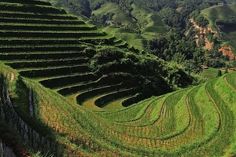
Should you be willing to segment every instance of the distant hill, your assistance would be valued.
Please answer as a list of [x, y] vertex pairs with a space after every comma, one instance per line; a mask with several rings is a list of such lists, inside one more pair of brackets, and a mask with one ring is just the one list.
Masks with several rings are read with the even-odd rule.
[[[94, 24], [99, 25], [106, 31], [111, 34], [115, 35], [119, 38], [126, 40], [129, 44], [141, 50], [144, 49], [144, 45], [146, 40], [151, 40], [159, 37], [166, 34], [171, 26], [178, 26], [183, 27], [185, 20], [179, 16], [186, 16], [186, 11], [187, 5], [191, 4], [193, 0], [180, 1], [176, 0], [174, 1], [170, 0], [166, 1], [162, 0], [157, 1], [151, 0], [86, 0], [47, 0], [58, 6], [62, 7], [70, 12], [90, 19]], [[200, 1], [196, 3], [194, 2], [195, 5], [201, 5], [205, 1]], [[209, 0], [205, 2], [208, 4]]]
[[167, 32], [166, 26], [163, 22], [159, 15], [149, 8], [145, 6], [141, 5], [139, 1], [135, 2], [130, 1], [102, 0], [77, 0], [73, 1], [55, 0], [48, 0], [53, 3], [57, 6], [63, 7], [70, 12], [81, 16], [86, 19], [90, 19], [94, 24], [98, 25], [102, 25], [105, 31], [113, 35], [115, 35], [119, 38], [126, 40], [129, 44], [141, 50], [145, 48], [143, 44], [144, 40], [156, 38], [158, 36], [162, 35]]
[[105, 30], [125, 40], [132, 45], [140, 49], [143, 49], [143, 40], [148, 39], [152, 39], [158, 36], [162, 35], [167, 32], [167, 28], [158, 14], [154, 12], [149, 9], [143, 8], [139, 6], [134, 3], [130, 5], [130, 11], [128, 12], [123, 11], [121, 7], [116, 3], [112, 2], [107, 3], [103, 4], [98, 8], [96, 9], [92, 12], [92, 19], [103, 19], [104, 15], [108, 15], [106, 19], [100, 24], [105, 23]]
[[209, 26], [213, 29], [219, 32], [219, 33], [224, 41], [225, 44], [228, 44], [234, 48], [234, 52], [236, 49], [236, 4], [230, 4], [222, 5], [223, 4], [215, 6], [206, 9], [201, 12], [202, 15], [207, 18], [209, 22]]
[[[186, 17], [195, 9], [200, 8], [204, 8], [220, 3], [224, 2], [221, 0], [197, 0], [199, 1], [192, 0], [188, 0], [182, 1], [178, 0], [172, 1], [174, 0], [46, 0], [53, 3], [54, 5], [59, 6], [64, 8], [68, 11], [74, 14], [79, 15], [87, 19], [89, 18], [93, 24], [102, 26], [103, 29], [109, 33], [127, 41], [131, 45], [141, 50], [144, 49], [145, 44], [147, 40], [151, 40], [157, 38], [164, 35], [168, 32], [170, 28], [174, 27], [178, 27], [178, 29], [183, 29], [186, 24]], [[224, 3], [232, 2], [229, 0]]]

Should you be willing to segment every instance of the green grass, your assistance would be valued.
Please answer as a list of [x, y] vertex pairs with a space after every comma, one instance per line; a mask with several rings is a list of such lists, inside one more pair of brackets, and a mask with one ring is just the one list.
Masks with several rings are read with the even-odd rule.
[[202, 77], [206, 79], [212, 79], [217, 77], [218, 73], [218, 69], [214, 68], [210, 68], [208, 69], [204, 69], [202, 73], [201, 74]]
[[217, 29], [216, 22], [216, 20], [220, 20], [224, 21], [229, 19], [233, 17], [235, 17], [236, 11], [236, 5], [234, 4], [230, 5], [220, 6], [214, 6], [206, 9], [201, 12], [201, 14], [205, 16], [209, 21], [210, 22], [210, 26], [214, 28], [215, 29]]
[[[135, 103], [128, 107], [122, 106], [123, 101], [134, 96], [142, 96], [130, 89], [136, 89], [138, 85], [126, 85], [124, 80], [128, 80], [132, 75], [124, 77], [117, 74], [113, 76], [100, 74], [91, 71], [84, 66], [87, 60], [70, 64], [67, 61], [80, 58], [90, 58], [99, 46], [92, 44], [93, 40], [102, 40], [106, 34], [102, 36], [96, 35], [101, 31], [95, 29], [83, 31], [67, 30], [61, 25], [53, 24], [57, 29], [32, 31], [37, 23], [24, 25], [24, 21], [17, 26], [27, 26], [31, 28], [32, 33], [25, 27], [26, 31], [18, 30], [9, 31], [12, 37], [7, 36], [1, 37], [0, 50], [1, 59], [0, 70], [8, 80], [8, 89], [16, 110], [25, 122], [32, 126], [34, 130], [56, 141], [63, 146], [65, 156], [141, 156], [194, 157], [231, 156], [235, 155], [236, 143], [235, 119], [236, 115], [236, 73], [230, 73], [221, 77], [216, 77], [218, 69], [209, 69], [203, 72], [203, 77], [209, 78], [207, 82], [198, 86], [180, 90], [159, 96], [154, 96], [145, 100]], [[164, 33], [165, 29], [158, 15], [153, 14], [146, 10], [133, 5], [132, 15], [141, 17], [139, 22], [144, 24], [141, 35], [137, 37], [134, 33], [120, 35], [124, 37], [133, 45], [142, 48], [141, 39], [146, 38], [151, 38], [155, 36], [154, 31], [158, 34]], [[101, 15], [108, 11], [120, 13], [112, 17], [127, 24], [132, 21], [122, 13], [120, 9], [112, 3], [108, 3], [94, 13]], [[36, 117], [29, 117], [28, 93], [31, 88], [34, 93], [34, 99], [36, 106]], [[69, 41], [78, 39], [73, 32], [85, 36], [91, 34], [91, 43], [67, 43], [65, 39]], [[107, 44], [113, 46], [126, 44], [114, 38]], [[12, 11], [24, 11], [24, 5], [13, 5]], [[105, 101], [104, 108], [99, 108], [95, 103], [100, 100]], [[108, 31], [117, 33], [125, 31], [108, 27]], [[64, 42], [48, 44], [44, 42], [51, 42], [60, 38]], [[57, 90], [72, 89], [65, 92], [61, 96]], [[29, 44], [24, 44], [18, 40], [28, 39]], [[39, 20], [45, 28], [52, 26], [52, 24], [46, 24]], [[2, 33], [7, 32], [6, 23], [1, 23], [4, 27]], [[32, 32], [38, 33], [43, 37], [33, 36]], [[45, 13], [51, 12], [50, 7], [46, 7]], [[18, 39], [13, 45], [11, 38]], [[19, 70], [14, 70], [5, 64], [10, 65]], [[58, 32], [59, 36], [55, 37], [50, 36]], [[130, 91], [124, 96], [121, 92]], [[24, 19], [35, 19], [28, 16]], [[54, 12], [60, 15], [58, 10], [54, 10]], [[68, 24], [71, 28], [76, 24]], [[73, 34], [65, 36], [65, 32]], [[79, 66], [86, 69], [80, 71]], [[100, 83], [101, 78], [107, 78]], [[43, 36], [46, 31], [49, 35]], [[87, 24], [82, 24], [85, 29]], [[62, 27], [65, 31], [58, 29]], [[145, 56], [140, 56], [143, 60]], [[77, 104], [77, 99], [81, 104]], [[101, 45], [105, 44], [97, 42]]]
[[[221, 96], [226, 103], [228, 107], [235, 116], [236, 112], [235, 101], [236, 103], [235, 94], [235, 77], [235, 73], [231, 75], [228, 75], [220, 79], [217, 83], [215, 88], [217, 91], [217, 92], [221, 94]], [[226, 153], [227, 155], [231, 155], [234, 154], [235, 156], [235, 150], [236, 142], [235, 144], [236, 135], [234, 132], [233, 136], [232, 140], [231, 138], [232, 144], [229, 149]], [[235, 120], [233, 124], [235, 125]]]
[[[235, 73], [226, 75], [226, 77], [232, 87], [227, 84], [223, 77], [219, 78], [217, 82], [215, 80], [208, 86], [202, 85], [197, 88], [190, 90], [185, 90], [172, 96], [169, 94], [163, 97], [157, 98], [154, 97], [127, 108], [116, 111], [107, 111], [91, 113], [91, 111], [82, 108], [70, 102], [66, 99], [58, 95], [57, 93], [45, 88], [36, 82], [26, 79], [24, 81], [28, 87], [32, 87], [37, 94], [38, 108], [38, 115], [40, 120], [55, 130], [55, 134], [59, 133], [56, 138], [62, 143], [66, 142], [70, 146], [66, 149], [74, 149], [73, 142], [68, 139], [73, 138], [77, 138], [84, 141], [91, 141], [94, 146], [98, 145], [107, 151], [117, 150], [124, 155], [131, 151], [136, 154], [147, 152], [145, 153], [148, 154], [154, 150], [155, 154], [165, 154], [165, 150], [174, 149], [170, 152], [174, 157], [176, 152], [189, 152], [185, 155], [197, 156], [197, 152], [201, 155], [223, 155], [221, 150], [227, 145], [230, 146], [225, 153], [231, 153], [234, 149], [234, 138], [231, 138], [231, 134], [225, 134], [232, 128], [231, 123], [232, 119], [228, 119], [231, 114], [227, 108], [218, 106], [222, 117], [221, 128], [219, 134], [215, 132], [219, 123], [217, 116], [217, 112], [214, 103], [218, 105], [229, 104], [229, 108], [236, 114], [234, 106], [235, 99]], [[163, 124], [163, 138], [171, 141], [167, 143], [160, 142], [154, 134], [159, 134], [151, 126], [147, 129], [139, 129], [138, 125], [143, 125], [157, 116], [164, 118], [160, 124], [160, 128]], [[194, 127], [193, 133], [188, 129], [188, 113], [186, 101], [186, 96], [191, 98], [190, 105], [190, 110], [192, 115], [196, 122], [191, 121], [189, 128]], [[158, 114], [161, 110], [161, 104], [165, 101], [169, 102], [165, 104], [168, 107], [175, 107], [174, 112], [166, 113], [166, 117], [162, 114]], [[196, 130], [199, 122], [204, 122], [204, 128], [199, 127], [200, 132]], [[191, 149], [197, 145], [193, 143], [203, 140], [201, 145], [196, 149]], [[221, 141], [222, 137], [232, 140], [232, 148], [230, 143], [225, 141]], [[208, 98], [205, 88], [208, 90], [214, 101]], [[9, 72], [6, 67], [2, 65], [1, 71]], [[67, 134], [67, 139], [60, 137], [60, 134]], [[141, 138], [149, 135], [149, 141]], [[155, 150], [154, 146], [158, 146], [161, 150]], [[139, 141], [146, 146], [140, 149], [141, 144]], [[80, 150], [85, 153], [90, 153], [86, 150]], [[86, 149], [90, 149], [91, 145], [89, 144]], [[92, 135], [92, 139], [85, 137]], [[91, 126], [96, 126], [96, 129], [92, 129]], [[129, 130], [129, 134], [124, 133]], [[98, 152], [97, 156], [102, 156]], [[149, 116], [145, 115], [150, 112]], [[81, 118], [85, 120], [80, 121]], [[179, 146], [186, 146], [182, 148]], [[167, 118], [172, 115], [173, 117]], [[140, 119], [138, 123], [136, 121]], [[83, 130], [86, 130], [86, 134]]]

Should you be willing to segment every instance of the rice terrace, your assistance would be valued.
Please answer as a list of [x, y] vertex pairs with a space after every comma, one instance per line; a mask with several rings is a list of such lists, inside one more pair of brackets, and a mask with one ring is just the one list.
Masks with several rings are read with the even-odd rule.
[[[174, 0], [24, 0], [0, 0], [0, 157], [236, 157], [236, 67], [235, 34], [236, 18], [235, 0]], [[211, 47], [205, 47], [210, 43]]]

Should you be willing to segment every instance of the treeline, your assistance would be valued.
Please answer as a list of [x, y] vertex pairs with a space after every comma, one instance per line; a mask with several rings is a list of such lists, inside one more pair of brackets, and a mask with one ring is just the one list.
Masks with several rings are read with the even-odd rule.
[[91, 7], [90, 9], [90, 4], [89, 0], [56, 0], [54, 1], [50, 0], [46, 0], [54, 4], [55, 6], [64, 8], [65, 9], [69, 12], [74, 14], [76, 15], [83, 16], [89, 18], [91, 16], [92, 12]]
[[169, 65], [165, 62], [152, 54], [146, 53], [145, 52], [136, 54], [127, 50], [121, 49], [117, 49], [113, 47], [103, 47], [98, 49], [95, 55], [91, 58], [90, 63], [90, 68], [96, 73], [106, 74], [113, 73], [118, 73], [127, 74], [135, 80], [141, 89], [142, 93], [149, 96], [154, 95], [159, 95], [172, 90], [176, 87], [184, 87], [189, 85], [193, 83], [194, 78], [189, 75], [180, 67], [173, 67]]
[[145, 43], [145, 47], [149, 52], [170, 63], [174, 63], [177, 64], [183, 68], [185, 72], [192, 73], [198, 73], [202, 71], [203, 70], [203, 66], [208, 67], [218, 68], [227, 67], [233, 67], [235, 63], [234, 62], [229, 60], [229, 57], [225, 56], [220, 52], [219, 51], [220, 46], [217, 39], [213, 39], [215, 44], [214, 48], [208, 52], [206, 54], [206, 50], [201, 47], [197, 46], [194, 38], [193, 31], [192, 34], [190, 29], [190, 33], [187, 36], [180, 33], [181, 32], [172, 31], [167, 34], [167, 35], [156, 39], [150, 40]]

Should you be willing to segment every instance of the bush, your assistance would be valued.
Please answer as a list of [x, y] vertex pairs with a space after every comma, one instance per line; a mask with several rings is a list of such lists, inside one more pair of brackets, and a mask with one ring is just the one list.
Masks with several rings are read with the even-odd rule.
[[209, 23], [209, 22], [206, 18], [202, 16], [198, 16], [195, 20], [196, 20], [197, 24], [201, 26], [202, 27], [206, 27]]

